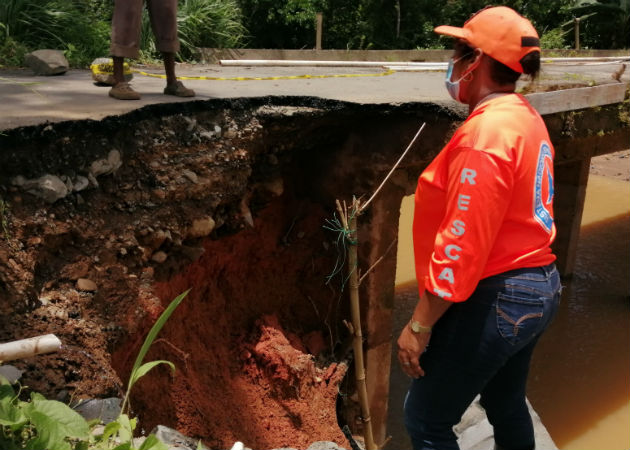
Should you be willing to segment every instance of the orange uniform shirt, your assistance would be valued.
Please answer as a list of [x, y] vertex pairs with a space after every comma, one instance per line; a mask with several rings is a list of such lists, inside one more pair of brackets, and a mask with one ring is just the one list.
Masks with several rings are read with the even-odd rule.
[[480, 279], [514, 269], [547, 265], [556, 260], [549, 247], [557, 234], [553, 219], [553, 161], [554, 153], [545, 124], [536, 110], [520, 94], [509, 94], [485, 101], [474, 110], [438, 155], [420, 176], [415, 196], [413, 234], [416, 274], [421, 293], [424, 288], [446, 300], [457, 302], [465, 301], [475, 289]]

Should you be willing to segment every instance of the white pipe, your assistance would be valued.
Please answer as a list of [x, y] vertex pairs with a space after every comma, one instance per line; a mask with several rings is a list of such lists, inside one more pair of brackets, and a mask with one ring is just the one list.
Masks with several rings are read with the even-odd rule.
[[54, 352], [60, 348], [62, 342], [53, 334], [49, 334], [31, 338], [0, 344], [0, 362], [9, 361], [17, 359], [27, 358], [35, 355]]
[[412, 66], [417, 67], [428, 66], [432, 66], [436, 64], [435, 62], [402, 62], [380, 61], [327, 61], [305, 60], [220, 60], [220, 64], [226, 66], [261, 66], [265, 67], [269, 66], [289, 67], [302, 66], [343, 67], [380, 67], [393, 65], [400, 66]]
[[[387, 61], [328, 61], [306, 60], [220, 60], [221, 66], [234, 66], [238, 67], [242, 66], [265, 67], [385, 67], [394, 70], [445, 70], [447, 66], [447, 62], [427, 62]], [[565, 63], [582, 63], [594, 65], [599, 64], [608, 64], [630, 60], [630, 56], [627, 57], [622, 56], [618, 57], [581, 57], [541, 58], [542, 64]]]

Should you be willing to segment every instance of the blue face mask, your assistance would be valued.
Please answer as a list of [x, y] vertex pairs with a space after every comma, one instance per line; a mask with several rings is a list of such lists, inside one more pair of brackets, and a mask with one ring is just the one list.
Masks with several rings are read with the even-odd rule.
[[451, 81], [454, 64], [470, 54], [470, 53], [457, 58], [456, 60], [450, 59], [448, 65], [445, 80], [446, 89], [451, 97], [458, 102], [463, 103], [460, 97], [460, 81], [474, 70], [474, 68], [470, 70], [462, 76], [456, 81]]

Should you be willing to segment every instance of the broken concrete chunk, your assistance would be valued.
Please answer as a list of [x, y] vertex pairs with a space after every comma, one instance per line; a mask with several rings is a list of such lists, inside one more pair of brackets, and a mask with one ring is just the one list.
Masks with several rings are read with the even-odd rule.
[[169, 450], [193, 450], [197, 449], [208, 450], [210, 449], [201, 443], [200, 445], [198, 440], [188, 437], [175, 430], [162, 425], [159, 425], [152, 430], [151, 434], [154, 434], [162, 442], [166, 444]]
[[116, 420], [121, 411], [121, 399], [113, 397], [114, 398], [96, 399], [90, 399], [83, 401], [73, 408], [76, 411], [84, 418], [89, 421], [95, 419], [99, 419], [106, 424]]
[[211, 233], [215, 226], [215, 222], [212, 217], [205, 217], [193, 220], [192, 226], [188, 229], [188, 237], [193, 238], [203, 237], [207, 236]]
[[93, 292], [97, 290], [97, 286], [96, 283], [89, 279], [83, 278], [79, 278], [77, 281], [77, 289], [82, 291]]
[[56, 50], [42, 49], [44, 50], [38, 50], [28, 54], [25, 57], [24, 64], [33, 70], [36, 75], [43, 75], [47, 76], [52, 75], [58, 75], [63, 74], [69, 70], [69, 64], [62, 51]]
[[68, 190], [66, 185], [58, 176], [47, 174], [37, 179], [29, 180], [23, 183], [22, 187], [31, 194], [43, 199], [47, 202], [52, 203], [68, 195]]

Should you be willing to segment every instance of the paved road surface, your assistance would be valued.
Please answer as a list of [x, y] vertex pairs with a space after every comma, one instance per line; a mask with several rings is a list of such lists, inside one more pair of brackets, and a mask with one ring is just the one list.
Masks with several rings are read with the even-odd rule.
[[[77, 119], [100, 119], [107, 116], [125, 113], [148, 104], [178, 102], [191, 100], [162, 95], [165, 80], [137, 75], [132, 84], [144, 97], [139, 101], [120, 101], [107, 97], [108, 88], [94, 85], [89, 70], [72, 70], [63, 76], [43, 77], [34, 77], [28, 69], [0, 71], [0, 130], [26, 125]], [[186, 81], [186, 85], [198, 91], [195, 100], [274, 95], [314, 96], [360, 103], [434, 102], [458, 106], [448, 96], [443, 84], [444, 71], [429, 72], [398, 72], [384, 76], [250, 81], [219, 81], [197, 80]], [[235, 77], [265, 77], [302, 75], [379, 74], [385, 69], [377, 68], [276, 67], [225, 67], [216, 65], [178, 67], [178, 76]], [[543, 83], [577, 84], [611, 82], [611, 73], [620, 68], [619, 64], [585, 66], [543, 65]], [[630, 81], [630, 70], [626, 70], [623, 80]], [[149, 70], [154, 73], [162, 73], [158, 68]]]

